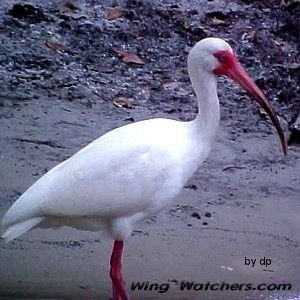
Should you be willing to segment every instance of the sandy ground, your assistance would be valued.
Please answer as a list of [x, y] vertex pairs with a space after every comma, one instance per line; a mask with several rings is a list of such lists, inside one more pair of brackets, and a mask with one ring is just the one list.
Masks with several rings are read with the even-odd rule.
[[[242, 138], [235, 143], [228, 143], [224, 129], [211, 157], [196, 174], [189, 184], [198, 186], [196, 190], [186, 188], [176, 200], [173, 209], [141, 224], [127, 243], [124, 260], [124, 271], [128, 289], [134, 281], [147, 281], [160, 284], [169, 283], [171, 288], [165, 293], [154, 291], [131, 291], [132, 299], [300, 299], [299, 210], [299, 192], [297, 188], [299, 164], [299, 157], [295, 149], [291, 149], [288, 157], [284, 159], [276, 147], [275, 136], [271, 135], [258, 144], [256, 139]], [[108, 276], [108, 260], [112, 243], [100, 235], [68, 229], [59, 230], [36, 230], [9, 244], [0, 243], [0, 272], [1, 276], [0, 293], [3, 299], [45, 298], [62, 299], [109, 299], [110, 287]], [[185, 280], [200, 283], [250, 283], [254, 284], [269, 283], [292, 283], [292, 291], [279, 292], [236, 291], [232, 292], [180, 291], [177, 283]], [[1, 185], [24, 185], [23, 174], [30, 170], [13, 167], [13, 163], [3, 157], [1, 161], [1, 168], [22, 173], [12, 183], [13, 175], [9, 171], [1, 179]], [[245, 257], [259, 260], [264, 257], [271, 259], [271, 265], [267, 267], [259, 264], [253, 267], [245, 266]], [[262, 163], [255, 158], [261, 156], [268, 152], [269, 164]], [[236, 165], [243, 166], [243, 162], [251, 160], [252, 167], [230, 168]], [[190, 217], [193, 212], [198, 212], [202, 219]], [[247, 154], [238, 154], [244, 146], [248, 149]], [[208, 211], [212, 217], [206, 217]]]
[[[218, 140], [209, 158], [196, 173], [169, 210], [141, 223], [126, 244], [124, 260], [124, 273], [127, 287], [132, 299], [228, 299], [237, 300], [242, 299], [293, 300], [300, 299], [300, 175], [299, 146], [290, 145], [288, 156], [284, 157], [281, 151], [278, 138], [267, 121], [258, 117], [254, 104], [244, 95], [241, 101], [239, 93], [229, 100], [227, 96], [240, 92], [236, 87], [225, 88], [227, 81], [221, 80], [220, 91], [222, 110], [222, 121]], [[181, 98], [173, 98], [168, 102], [157, 103], [152, 101], [152, 97], [169, 97], [172, 92], [162, 92], [156, 87], [139, 89], [138, 80], [149, 75], [149, 69], [157, 67], [150, 64], [143, 69], [130, 69], [128, 74], [119, 68], [117, 74], [100, 74], [85, 75], [75, 62], [65, 68], [46, 70], [57, 77], [52, 81], [65, 82], [66, 76], [64, 72], [80, 73], [78, 90], [65, 86], [55, 90], [48, 79], [32, 82], [23, 79], [14, 86], [14, 72], [25, 71], [22, 63], [14, 69], [2, 62], [0, 75], [5, 84], [1, 92], [0, 125], [0, 218], [13, 201], [40, 176], [59, 162], [70, 156], [89, 142], [111, 129], [129, 122], [159, 116], [181, 119], [190, 119], [195, 113], [192, 93], [185, 73], [174, 66], [185, 66], [186, 52], [179, 48], [180, 56], [169, 61], [163, 56], [160, 63], [171, 67], [175, 70], [166, 81], [171, 82], [183, 75], [184, 79], [180, 84]], [[8, 244], [0, 240], [0, 299], [110, 299], [110, 283], [108, 275], [108, 265], [112, 242], [100, 234], [63, 228], [56, 230], [34, 230]], [[277, 284], [290, 283], [293, 287], [288, 291], [241, 291], [180, 291], [179, 285], [183, 281], [203, 283], [253, 284]], [[133, 91], [143, 100], [133, 109], [118, 108], [112, 105], [113, 96], [107, 95], [125, 90]], [[29, 52], [34, 53], [33, 37], [39, 25], [18, 29], [19, 24], [14, 31], [9, 32], [17, 42], [31, 47]], [[131, 291], [131, 283], [136, 281], [171, 285], [169, 290], [163, 293], [156, 291]], [[52, 56], [56, 63], [70, 59], [67, 55], [56, 54]], [[245, 258], [257, 259], [254, 267], [245, 265]], [[272, 263], [267, 267], [258, 263], [264, 257]], [[13, 1], [5, 1], [6, 8], [10, 8]], [[70, 96], [77, 95], [76, 101], [68, 100]], [[151, 84], [160, 80], [151, 78]], [[19, 29], [24, 39], [19, 39]], [[111, 55], [107, 59], [118, 60]], [[191, 1], [196, 8], [197, 1]], [[77, 94], [83, 90], [86, 95]], [[145, 96], [149, 91], [150, 99]]]

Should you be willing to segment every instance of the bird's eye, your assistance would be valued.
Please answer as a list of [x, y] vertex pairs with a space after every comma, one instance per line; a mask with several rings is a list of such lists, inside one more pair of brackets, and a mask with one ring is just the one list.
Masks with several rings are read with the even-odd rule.
[[218, 58], [221, 63], [225, 63], [227, 60], [226, 56], [223, 54], [218, 57], [220, 58]]
[[221, 51], [214, 53], [214, 55], [221, 64], [226, 64], [228, 63], [230, 59], [230, 55], [227, 54], [230, 54], [226, 52], [228, 51]]

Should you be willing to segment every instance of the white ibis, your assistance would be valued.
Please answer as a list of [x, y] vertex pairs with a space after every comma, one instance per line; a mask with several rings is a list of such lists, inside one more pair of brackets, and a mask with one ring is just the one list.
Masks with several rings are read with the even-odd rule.
[[198, 167], [206, 158], [216, 137], [220, 119], [219, 101], [217, 95], [217, 76], [224, 75], [232, 79], [253, 96], [269, 115], [278, 132], [284, 153], [287, 154], [287, 144], [280, 124], [271, 106], [255, 83], [251, 80], [239, 62], [228, 43], [218, 38], [206, 38], [197, 43], [191, 50], [188, 57], [188, 71], [197, 97], [199, 112], [194, 121], [184, 122], [169, 119], [157, 118], [126, 125], [108, 132], [88, 145], [71, 157], [50, 170], [29, 188], [12, 206], [3, 218], [4, 233], [2, 237], [9, 241], [34, 228], [56, 227], [64, 225], [90, 231], [96, 231], [105, 228], [115, 240], [110, 262], [110, 273], [114, 300], [124, 300], [129, 299], [122, 279], [121, 264], [123, 249], [123, 242], [130, 236], [135, 225], [138, 221], [154, 214], [169, 205]]

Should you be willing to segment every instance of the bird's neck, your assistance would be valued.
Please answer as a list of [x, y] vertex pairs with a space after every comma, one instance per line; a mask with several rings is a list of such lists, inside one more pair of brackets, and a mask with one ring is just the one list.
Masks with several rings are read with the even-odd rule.
[[220, 111], [219, 102], [217, 94], [217, 84], [216, 77], [211, 73], [205, 71], [201, 71], [201, 69], [197, 68], [197, 64], [189, 60], [189, 73], [193, 87], [197, 97], [198, 107], [198, 113], [195, 119], [191, 123], [191, 129], [195, 135], [200, 136], [202, 141], [204, 140], [210, 143], [212, 143], [215, 139], [220, 120]]

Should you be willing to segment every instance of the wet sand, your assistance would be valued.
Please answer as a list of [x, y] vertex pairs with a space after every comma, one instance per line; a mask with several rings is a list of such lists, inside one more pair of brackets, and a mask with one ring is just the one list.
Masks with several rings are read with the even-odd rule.
[[[0, 48], [2, 89], [0, 95], [0, 219], [13, 201], [50, 168], [72, 155], [89, 142], [111, 129], [130, 122], [158, 116], [186, 120], [193, 118], [196, 112], [193, 93], [186, 72], [186, 49], [199, 37], [196, 29], [199, 20], [206, 20], [206, 12], [218, 11], [223, 1], [209, 1], [209, 6], [200, 8], [191, 28], [182, 27], [180, 22], [190, 14], [182, 1], [182, 14], [174, 14], [173, 8], [157, 0], [155, 11], [150, 4], [142, 8], [132, 3], [125, 8], [134, 12], [138, 21], [132, 22], [130, 13], [123, 21], [108, 23], [103, 19], [105, 8], [114, 5], [108, 0], [95, 7], [92, 1], [84, 1], [79, 11], [88, 17], [69, 21], [57, 14], [58, 1], [42, 2], [43, 9], [51, 19], [31, 24], [30, 19], [12, 20], [1, 11], [0, 37], [4, 48]], [[203, 164], [168, 210], [138, 225], [134, 234], [126, 243], [124, 262], [124, 273], [126, 284], [132, 299], [148, 299], [267, 300], [300, 300], [300, 162], [299, 145], [290, 146], [288, 156], [283, 156], [278, 139], [268, 120], [262, 117], [252, 100], [228, 81], [220, 80], [219, 89], [222, 119], [218, 140], [207, 161]], [[7, 244], [0, 240], [0, 299], [109, 299], [111, 294], [108, 267], [112, 241], [101, 234], [63, 228], [56, 230], [34, 230]], [[289, 120], [294, 113], [292, 103], [298, 97], [283, 101], [283, 89], [296, 90], [296, 77], [277, 65], [271, 68], [265, 53], [275, 56], [274, 46], [262, 47], [249, 40], [242, 39], [240, 28], [247, 28], [258, 12], [271, 27], [273, 23], [272, 15], [267, 8], [249, 7], [234, 1], [226, 9], [227, 26], [211, 14], [212, 23], [204, 29], [211, 35], [219, 35], [233, 41], [243, 40], [238, 50], [248, 65], [259, 60], [270, 66], [264, 68], [258, 63], [252, 64], [249, 73], [256, 78], [264, 71], [271, 82], [269, 87], [263, 76], [260, 80], [277, 110]], [[276, 284], [291, 283], [292, 289], [288, 291], [180, 291], [179, 285], [183, 281], [199, 283], [258, 284]], [[134, 53], [138, 48], [146, 63], [143, 67], [124, 64], [111, 51], [111, 46], [124, 47], [124, 35], [132, 44], [128, 46]], [[74, 53], [59, 53], [47, 48], [43, 39], [45, 34], [52, 34], [62, 43], [74, 48]], [[132, 282], [145, 282], [170, 285], [169, 290], [163, 293], [156, 291], [130, 291]], [[118, 108], [112, 104], [114, 96], [134, 97], [134, 109]], [[146, 28], [147, 32], [142, 44], [134, 37], [141, 28]], [[243, 17], [246, 9], [248, 18], [227, 18], [232, 10]], [[255, 267], [245, 266], [245, 258], [257, 259]], [[268, 268], [258, 263], [263, 257], [272, 262]], [[189, 1], [195, 10], [204, 1]], [[9, 10], [13, 1], [3, 1], [3, 7]], [[102, 72], [101, 68], [113, 68], [113, 74]], [[151, 31], [157, 22], [162, 32]], [[284, 50], [284, 58], [294, 51]], [[99, 67], [96, 72], [86, 66]], [[294, 47], [292, 35], [289, 50]], [[158, 40], [157, 33], [166, 37]], [[283, 74], [277, 83], [277, 74]], [[276, 97], [280, 92], [282, 103]], [[249, 48], [256, 50], [249, 54]], [[36, 5], [41, 1], [32, 0]], [[99, 16], [94, 18], [94, 10]]]
[[[157, 291], [129, 291], [133, 299], [300, 299], [299, 215], [300, 209], [297, 188], [290, 184], [298, 180], [299, 156], [292, 165], [290, 161], [298, 155], [292, 148], [288, 158], [282, 158], [279, 152], [274, 155], [279, 162], [266, 165], [258, 163], [249, 168], [234, 169], [233, 164], [237, 158], [231, 155], [237, 147], [248, 147], [250, 154], [249, 139], [240, 140], [241, 144], [225, 142], [226, 134], [222, 132], [219, 140], [210, 158], [191, 180], [190, 186], [197, 185], [197, 189], [186, 188], [176, 200], [172, 209], [142, 223], [126, 244], [124, 260], [124, 273], [128, 290], [133, 282], [167, 283], [171, 286], [165, 294]], [[0, 241], [0, 294], [3, 299], [47, 298], [56, 299], [109, 299], [110, 291], [110, 284], [108, 276], [108, 263], [112, 242], [108, 239], [103, 239], [100, 233], [91, 233], [65, 228], [57, 230], [35, 230], [8, 244]], [[255, 286], [262, 283], [271, 284], [292, 283], [292, 290], [283, 292], [231, 291], [180, 291], [179, 286], [182, 281], [193, 281], [197, 283], [251, 283]], [[252, 151], [261, 155], [265, 151], [277, 146], [273, 136], [269, 136]], [[258, 259], [253, 268], [245, 265], [245, 257]], [[270, 266], [259, 265], [258, 261], [264, 257], [272, 260]], [[191, 216], [193, 212], [199, 213], [200, 219]], [[248, 160], [249, 156], [245, 155], [243, 159]]]

